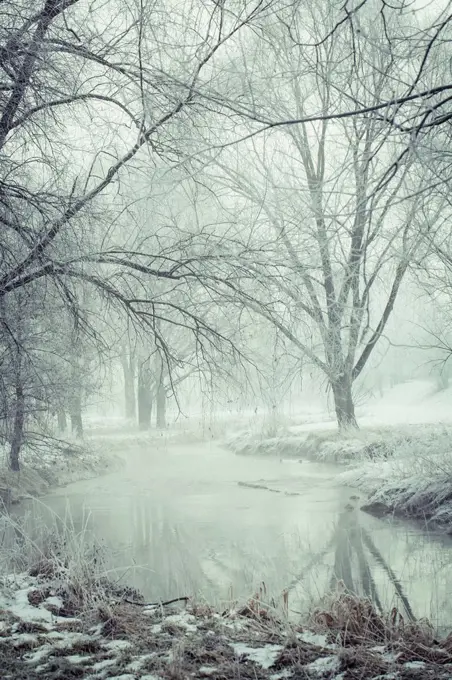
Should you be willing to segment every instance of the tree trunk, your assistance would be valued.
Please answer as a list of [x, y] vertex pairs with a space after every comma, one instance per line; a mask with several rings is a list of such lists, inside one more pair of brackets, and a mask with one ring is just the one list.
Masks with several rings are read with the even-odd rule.
[[71, 386], [69, 398], [69, 410], [71, 425], [71, 433], [78, 438], [83, 439], [83, 433], [82, 407], [84, 391], [83, 362], [83, 347], [77, 331], [75, 331], [73, 336], [72, 343], [71, 368]]
[[9, 460], [11, 470], [18, 472], [20, 469], [19, 457], [23, 439], [25, 411], [25, 397], [20, 372], [20, 368], [16, 376], [15, 395], [16, 399], [15, 406], [14, 424], [13, 429]]
[[124, 348], [121, 354], [121, 361], [123, 370], [124, 384], [125, 413], [125, 417], [131, 420], [135, 420], [136, 416], [136, 406], [135, 383], [135, 375], [136, 369], [134, 357], [131, 353], [127, 354]]
[[152, 402], [151, 383], [150, 359], [148, 358], [140, 363], [138, 375], [138, 425], [141, 430], [149, 430], [151, 423]]
[[157, 390], [156, 401], [156, 410], [157, 428], [162, 429], [166, 429], [166, 392], [164, 384], [161, 382]]
[[67, 428], [67, 422], [66, 413], [64, 410], [60, 409], [57, 412], [57, 416], [58, 430], [60, 434], [62, 434], [66, 432]]
[[71, 407], [71, 411], [70, 415], [71, 421], [71, 430], [74, 435], [78, 438], [82, 438], [83, 436], [82, 404], [81, 395], [77, 395], [73, 397]]
[[352, 393], [352, 382], [350, 377], [342, 375], [337, 381], [332, 383], [332, 387], [336, 416], [339, 428], [339, 429], [358, 428], [356, 419]]

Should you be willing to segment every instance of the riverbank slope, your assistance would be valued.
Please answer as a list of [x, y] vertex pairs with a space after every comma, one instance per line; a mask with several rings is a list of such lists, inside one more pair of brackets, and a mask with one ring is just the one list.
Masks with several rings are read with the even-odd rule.
[[0, 452], [0, 503], [7, 507], [11, 504], [29, 496], [38, 497], [47, 493], [52, 489], [66, 485], [72, 482], [96, 477], [119, 468], [121, 464], [121, 460], [116, 454], [104, 449], [101, 442], [68, 442], [55, 439], [40, 442], [32, 446], [28, 445], [23, 447], [21, 458], [21, 468], [19, 472], [14, 472], [9, 469], [6, 451]]
[[436, 640], [427, 624], [405, 625], [395, 609], [386, 619], [377, 615], [370, 603], [338, 593], [330, 602], [328, 609], [318, 609], [311, 615], [310, 626], [290, 624], [263, 601], [262, 592], [241, 606], [231, 604], [222, 612], [197, 602], [144, 603], [137, 592], [103, 581], [80, 584], [63, 571], [55, 572], [52, 562], [43, 561], [27, 573], [2, 578], [0, 589], [0, 661], [4, 680], [23, 680], [83, 678], [89, 680], [179, 680], [191, 678], [209, 678], [217, 680], [255, 679], [276, 680], [301, 678], [323, 680], [423, 680], [430, 678], [445, 680], [452, 676], [452, 638]]

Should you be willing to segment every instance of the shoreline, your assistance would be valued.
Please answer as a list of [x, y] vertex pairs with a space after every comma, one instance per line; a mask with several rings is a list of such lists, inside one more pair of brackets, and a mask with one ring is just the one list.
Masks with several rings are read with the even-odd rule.
[[105, 454], [90, 441], [79, 443], [56, 440], [47, 443], [41, 450], [31, 450], [24, 447], [24, 451], [21, 461], [21, 468], [19, 472], [14, 472], [9, 469], [5, 460], [0, 467], [0, 505], [7, 509], [12, 505], [16, 505], [28, 498], [39, 498], [60, 487], [64, 487], [73, 482], [90, 479], [113, 472], [121, 467], [122, 461], [116, 454]]
[[379, 518], [392, 515], [452, 534], [452, 426], [439, 423], [435, 425], [409, 425], [374, 428], [344, 432], [317, 429], [306, 431], [283, 429], [278, 436], [267, 437], [258, 432], [246, 431], [238, 434], [224, 442], [225, 447], [237, 455], [288, 458], [336, 465], [342, 470], [338, 475], [338, 485], [354, 487], [366, 497], [366, 502], [359, 506], [361, 510]]
[[437, 640], [426, 623], [406, 624], [396, 610], [386, 617], [379, 616], [368, 601], [337, 593], [328, 606], [313, 612], [308, 625], [292, 624], [263, 602], [258, 595], [241, 605], [234, 603], [224, 611], [218, 611], [202, 602], [145, 604], [137, 592], [103, 581], [81, 584], [51, 562], [44, 561], [27, 573], [2, 578], [0, 592], [0, 657], [4, 680], [37, 680], [42, 677], [60, 680], [79, 677], [85, 680], [179, 680], [205, 678], [216, 680], [256, 679], [277, 680], [302, 678], [322, 680], [423, 680], [429, 678], [444, 680], [452, 675], [452, 637]]

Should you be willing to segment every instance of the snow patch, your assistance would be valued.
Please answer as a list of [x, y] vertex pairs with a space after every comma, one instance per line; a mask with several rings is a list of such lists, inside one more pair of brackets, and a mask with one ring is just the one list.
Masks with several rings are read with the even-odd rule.
[[71, 656], [66, 656], [65, 658], [68, 662], [73, 664], [75, 665], [90, 662], [92, 657], [91, 656], [73, 655], [69, 655]]
[[7, 602], [0, 602], [0, 607], [9, 611], [23, 621], [33, 623], [44, 621], [47, 622], [51, 622], [54, 618], [51, 612], [44, 608], [32, 606], [29, 602], [28, 597], [28, 593], [35, 589], [32, 587], [29, 587], [20, 589], [15, 592], [13, 601]]
[[410, 661], [412, 662], [407, 662], [403, 664], [403, 667], [411, 670], [422, 669], [426, 666], [425, 662], [421, 661]]
[[184, 629], [188, 632], [197, 632], [197, 626], [190, 622], [196, 621], [196, 618], [192, 615], [184, 612], [180, 614], [171, 615], [166, 617], [165, 618], [164, 624], [172, 624]]
[[324, 648], [331, 645], [327, 645], [327, 636], [323, 634], [316, 634], [310, 631], [306, 630], [301, 633], [297, 634], [298, 639], [307, 643], [315, 645]]
[[24, 660], [27, 664], [32, 665], [36, 664], [46, 658], [52, 653], [53, 649], [49, 645], [45, 645], [34, 652], [24, 655]]
[[93, 640], [91, 637], [86, 635], [86, 634], [74, 632], [66, 632], [60, 640], [56, 640], [53, 644], [53, 648], [62, 650], [65, 649], [71, 649], [74, 645], [78, 644], [89, 643]]
[[305, 666], [305, 671], [319, 676], [328, 673], [332, 673], [338, 670], [340, 664], [339, 659], [335, 656], [329, 656], [327, 657], [319, 658]]
[[156, 651], [151, 653], [142, 655], [136, 658], [129, 663], [126, 668], [127, 671], [138, 672], [147, 661], [153, 659], [156, 655]]
[[244, 656], [262, 667], [262, 668], [267, 669], [271, 667], [282, 650], [284, 648], [280, 645], [266, 645], [265, 647], [257, 648], [250, 647], [241, 643], [230, 643], [230, 645], [234, 650], [235, 654], [238, 656]]
[[63, 601], [60, 597], [54, 596], [50, 596], [45, 600], [45, 604], [47, 604], [55, 607], [59, 609], [62, 609], [64, 605]]
[[23, 633], [21, 634], [15, 634], [11, 636], [13, 647], [19, 647], [25, 645], [32, 646], [38, 644], [38, 639], [36, 635], [27, 633]]
[[100, 661], [93, 664], [92, 669], [95, 671], [100, 671], [112, 665], [116, 665], [117, 661], [117, 659], [107, 659]]
[[52, 630], [47, 633], [43, 634], [43, 636], [49, 639], [51, 639], [60, 640], [65, 638], [67, 634]]
[[101, 644], [104, 648], [109, 650], [113, 653], [123, 651], [129, 649], [133, 646], [132, 643], [126, 640], [122, 640], [114, 640]]

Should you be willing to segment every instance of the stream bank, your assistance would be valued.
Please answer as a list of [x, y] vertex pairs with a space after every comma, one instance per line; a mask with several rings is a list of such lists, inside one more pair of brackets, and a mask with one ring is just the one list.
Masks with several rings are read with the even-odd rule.
[[103, 451], [101, 445], [88, 442], [82, 444], [54, 439], [50, 441], [42, 442], [34, 446], [24, 446], [21, 456], [21, 468], [19, 472], [14, 472], [9, 469], [5, 452], [0, 467], [0, 504], [7, 508], [29, 497], [41, 497], [56, 488], [65, 486], [73, 482], [93, 478], [113, 471], [121, 465], [120, 457]]
[[266, 436], [259, 432], [247, 431], [236, 434], [225, 442], [227, 448], [239, 455], [252, 456], [275, 456], [298, 459], [300, 463], [307, 460], [341, 465], [344, 471], [338, 475], [338, 482], [357, 489], [367, 495], [367, 501], [361, 505], [361, 509], [379, 518], [392, 515], [400, 518], [417, 520], [452, 534], [452, 426], [447, 424], [418, 424], [387, 427], [370, 427], [355, 431], [339, 432], [335, 430], [305, 429], [301, 426], [281, 428], [277, 434]]
[[[235, 458], [213, 443], [189, 445], [121, 442], [126, 466], [118, 473], [69, 485], [33, 505], [29, 500], [19, 506], [30, 532], [30, 548], [35, 551], [49, 545], [58, 561], [58, 570], [50, 560], [22, 574], [30, 562], [20, 560], [20, 575], [0, 581], [0, 660], [9, 680], [81, 678], [88, 680], [177, 680], [208, 677], [224, 680], [261, 678], [265, 680], [304, 679], [338, 680], [451, 678], [450, 638], [436, 639], [433, 629], [449, 631], [452, 618], [450, 604], [452, 541], [361, 514], [348, 488], [336, 484], [339, 466], [243, 456]], [[365, 555], [381, 604], [381, 614], [364, 601], [340, 593], [318, 608], [313, 605], [328, 590], [332, 575], [346, 582], [348, 572], [360, 566], [365, 548], [355, 538], [371, 536], [373, 549]], [[389, 588], [388, 571], [402, 588], [419, 623], [410, 622]], [[180, 597], [183, 605], [145, 605], [137, 591], [144, 592], [147, 602]], [[51, 528], [47, 508], [55, 524], [52, 543], [39, 541], [41, 527]], [[107, 573], [115, 582], [132, 584], [128, 589], [113, 587], [94, 575]], [[305, 626], [299, 625], [301, 611], [311, 614]], [[245, 602], [260, 582], [259, 594]], [[291, 617], [276, 614], [285, 608]], [[421, 621], [428, 616], [434, 627]], [[80, 554], [79, 541], [88, 552]]]
[[44, 676], [49, 680], [66, 680], [71, 677], [92, 680], [177, 680], [208, 678], [215, 680], [257, 679], [261, 680], [305, 679], [328, 680], [449, 680], [452, 673], [452, 640], [449, 636], [438, 641], [426, 624], [405, 625], [395, 609], [388, 617], [379, 616], [368, 602], [337, 593], [328, 607], [313, 611], [309, 625], [290, 624], [262, 599], [262, 592], [241, 605], [231, 604], [222, 611], [198, 602], [146, 604], [136, 591], [115, 586], [106, 581], [83, 583], [72, 580], [70, 574], [56, 570], [54, 563], [43, 562], [28, 572], [3, 578], [0, 590], [0, 659], [3, 680], [37, 680]]

